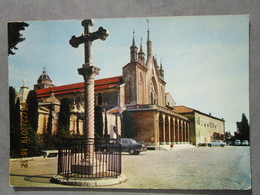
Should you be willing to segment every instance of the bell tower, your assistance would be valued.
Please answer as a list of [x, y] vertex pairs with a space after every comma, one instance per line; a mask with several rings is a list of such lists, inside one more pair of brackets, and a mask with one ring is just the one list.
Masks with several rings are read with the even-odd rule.
[[34, 90], [39, 89], [49, 88], [54, 87], [54, 84], [53, 86], [52, 81], [47, 73], [46, 69], [45, 68], [44, 66], [42, 74], [39, 78], [38, 77], [37, 84], [34, 85]]

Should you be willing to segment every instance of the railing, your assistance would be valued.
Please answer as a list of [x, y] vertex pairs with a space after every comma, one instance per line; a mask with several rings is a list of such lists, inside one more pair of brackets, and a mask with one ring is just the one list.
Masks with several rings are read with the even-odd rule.
[[61, 175], [68, 179], [74, 178], [93, 179], [103, 178], [110, 177], [118, 177], [121, 173], [121, 145], [119, 139], [97, 139], [75, 138], [71, 138], [69, 139], [65, 139], [63, 143], [60, 147], [58, 153], [58, 175]]
[[152, 104], [147, 104], [141, 105], [135, 104], [137, 105], [127, 105], [126, 108], [128, 110], [158, 110], [162, 112], [176, 116], [185, 120], [188, 120], [188, 118], [169, 109], [165, 107], [162, 107], [158, 105]]

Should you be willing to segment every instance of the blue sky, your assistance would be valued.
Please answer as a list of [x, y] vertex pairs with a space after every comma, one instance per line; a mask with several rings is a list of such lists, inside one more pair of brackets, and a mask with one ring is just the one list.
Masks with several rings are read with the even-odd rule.
[[[236, 122], [241, 120], [243, 112], [249, 119], [249, 16], [244, 15], [228, 16], [156, 17], [149, 18], [150, 38], [153, 45], [153, 54], [157, 56], [158, 61], [162, 60], [163, 67], [165, 71], [166, 91], [170, 92], [178, 105], [184, 105], [198, 110], [205, 113], [210, 113], [214, 116], [226, 119], [226, 131], [234, 132], [236, 128]], [[48, 73], [56, 86], [61, 85], [82, 82], [83, 78], [78, 74], [77, 70], [84, 63], [83, 52], [83, 45], [76, 49], [70, 46], [69, 41], [72, 35], [80, 36], [83, 32], [80, 20], [64, 21], [36, 21], [26, 22], [31, 25], [22, 33], [26, 40], [18, 45], [18, 49], [14, 56], [9, 56], [9, 84], [19, 90], [23, 79], [27, 79], [27, 85], [31, 90], [41, 74], [44, 66]], [[147, 26], [147, 18], [126, 18], [124, 19], [94, 19], [93, 32], [101, 26], [107, 29], [110, 33], [105, 41], [97, 40], [93, 43], [93, 61], [95, 65], [101, 68], [100, 74], [97, 79], [122, 75], [122, 67], [128, 63], [130, 56], [129, 48], [132, 42], [133, 28], [135, 32], [135, 38], [138, 48], [142, 37], [143, 43], [143, 48], [146, 54]]]

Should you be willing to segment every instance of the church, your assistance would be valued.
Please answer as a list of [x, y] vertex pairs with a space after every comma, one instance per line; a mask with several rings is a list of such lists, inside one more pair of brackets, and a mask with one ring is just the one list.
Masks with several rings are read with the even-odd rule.
[[[108, 132], [111, 138], [115, 138], [118, 135], [114, 132], [115, 126], [118, 130], [119, 135], [125, 134], [121, 130], [121, 122], [122, 112], [126, 110], [130, 112], [134, 133], [134, 137], [137, 141], [151, 146], [160, 147], [168, 147], [172, 144], [177, 145], [196, 145], [201, 141], [213, 141], [213, 137], [210, 135], [208, 140], [191, 139], [191, 135], [196, 135], [196, 129], [191, 128], [194, 121], [190, 116], [179, 111], [175, 112], [176, 104], [170, 93], [165, 91], [166, 82], [164, 79], [164, 72], [162, 62], [159, 64], [152, 51], [152, 42], [150, 39], [150, 32], [148, 28], [147, 34], [146, 49], [146, 55], [143, 50], [142, 39], [139, 48], [136, 46], [134, 34], [130, 48], [130, 53], [129, 62], [122, 67], [122, 75], [103, 79], [95, 80], [95, 104], [103, 106], [103, 115], [107, 117]], [[57, 133], [57, 128], [60, 103], [61, 98], [69, 98], [71, 109], [70, 131], [72, 135], [78, 133], [83, 134], [83, 121], [81, 116], [84, 112], [84, 82], [58, 86], [54, 85], [45, 68], [34, 86], [34, 90], [36, 91], [39, 103], [39, 121], [38, 134], [42, 134], [45, 130], [47, 126], [49, 111], [48, 106], [51, 104], [54, 108], [52, 112], [53, 120], [53, 133]], [[224, 120], [222, 120], [221, 127], [218, 131], [219, 134], [224, 135]]]

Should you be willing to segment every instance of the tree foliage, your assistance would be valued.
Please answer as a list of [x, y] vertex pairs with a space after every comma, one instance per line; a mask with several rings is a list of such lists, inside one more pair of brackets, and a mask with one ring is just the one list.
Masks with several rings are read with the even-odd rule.
[[122, 113], [123, 117], [123, 127], [124, 131], [123, 133], [123, 137], [128, 138], [133, 138], [135, 136], [133, 128], [132, 121], [131, 113], [128, 111], [126, 110]]
[[246, 117], [244, 113], [243, 112], [241, 122], [237, 122], [237, 132], [235, 133], [235, 137], [236, 137], [241, 140], [248, 140], [249, 142], [250, 138], [250, 128], [247, 117]]
[[98, 105], [96, 105], [95, 108], [95, 138], [102, 138], [104, 137], [103, 132], [103, 119], [102, 110], [102, 106]]
[[[12, 112], [13, 123], [12, 125], [10, 121], [10, 156], [13, 157], [20, 157], [21, 142], [20, 125], [20, 101], [18, 98], [15, 105], [15, 107], [12, 106], [13, 111]], [[11, 105], [10, 108], [11, 110]], [[11, 111], [10, 114], [11, 116]]]
[[39, 138], [37, 134], [38, 126], [38, 104], [37, 95], [35, 91], [33, 90], [31, 90], [28, 94], [26, 102], [28, 107], [27, 113], [28, 119], [28, 142], [26, 147], [27, 147], [28, 152], [28, 156], [36, 156], [41, 155], [41, 149], [39, 141]]
[[37, 132], [38, 128], [38, 104], [37, 95], [35, 91], [33, 90], [31, 90], [28, 94], [27, 98], [28, 110], [27, 115], [28, 113], [28, 122], [32, 129], [36, 132]]
[[58, 129], [57, 135], [60, 136], [64, 137], [68, 137], [70, 134], [69, 130], [70, 122], [70, 109], [69, 102], [68, 98], [62, 98], [60, 108], [59, 118]]
[[8, 24], [8, 55], [15, 55], [14, 50], [18, 50], [17, 49], [16, 45], [21, 42], [25, 40], [26, 39], [22, 37], [23, 35], [19, 32], [26, 29], [24, 28], [29, 26], [29, 24], [22, 22], [11, 22], [9, 23]]

